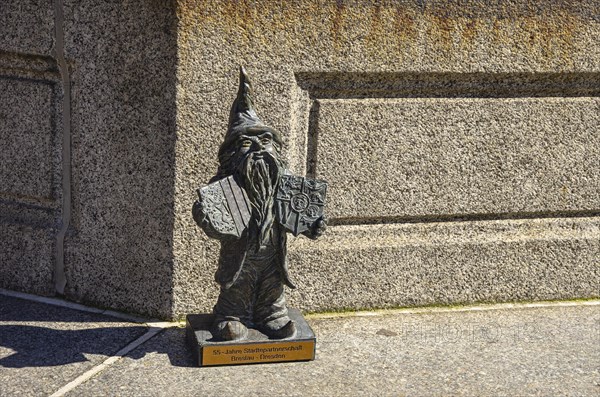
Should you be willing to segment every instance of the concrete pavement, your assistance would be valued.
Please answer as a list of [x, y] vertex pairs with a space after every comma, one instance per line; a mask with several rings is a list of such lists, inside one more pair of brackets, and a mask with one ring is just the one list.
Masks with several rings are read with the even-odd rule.
[[308, 320], [317, 335], [317, 359], [313, 362], [204, 368], [196, 368], [185, 342], [183, 324], [154, 322], [54, 300], [0, 291], [0, 396], [62, 395], [75, 396], [208, 396], [219, 395], [270, 396], [334, 396], [338, 395], [397, 396], [600, 396], [600, 300], [487, 305], [455, 308], [430, 308], [341, 314], [309, 315]]

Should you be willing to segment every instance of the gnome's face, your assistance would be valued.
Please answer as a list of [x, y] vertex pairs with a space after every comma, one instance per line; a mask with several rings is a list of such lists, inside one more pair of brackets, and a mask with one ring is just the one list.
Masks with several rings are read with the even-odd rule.
[[278, 132], [261, 121], [254, 108], [252, 97], [252, 87], [249, 79], [244, 69], [240, 67], [240, 83], [237, 96], [231, 108], [228, 128], [224, 141], [219, 150], [219, 158], [220, 164], [219, 175], [226, 175], [240, 171], [249, 155], [259, 160], [264, 157], [266, 161], [275, 161], [283, 163], [279, 157], [282, 144], [281, 136]]
[[273, 206], [276, 187], [282, 168], [278, 158], [278, 151], [274, 148], [273, 135], [269, 130], [257, 131], [248, 131], [240, 136], [237, 142], [236, 156], [240, 165], [237, 170], [238, 175], [240, 176], [253, 209], [253, 219], [258, 229], [260, 237], [258, 241], [262, 243], [266, 236], [273, 222]]
[[257, 135], [242, 135], [238, 140], [238, 156], [244, 157], [251, 152], [254, 158], [262, 158], [265, 154], [272, 155], [274, 154], [273, 143], [273, 136], [271, 132], [267, 131], [258, 131]]
[[240, 83], [237, 96], [231, 108], [228, 129], [223, 143], [219, 151], [220, 166], [218, 175], [227, 175], [236, 174], [247, 194], [253, 210], [253, 223], [259, 232], [259, 244], [263, 244], [274, 221], [273, 207], [276, 187], [280, 176], [284, 170], [284, 163], [280, 157], [282, 142], [278, 132], [264, 124], [257, 115], [253, 105], [251, 83], [244, 69], [240, 67]]
[[277, 168], [281, 166], [279, 159], [279, 152], [274, 141], [272, 132], [267, 129], [258, 129], [250, 128], [240, 135], [235, 143], [235, 152], [232, 158], [236, 173], [243, 176], [248, 174], [248, 167], [257, 163], [266, 163], [269, 167], [273, 167]]

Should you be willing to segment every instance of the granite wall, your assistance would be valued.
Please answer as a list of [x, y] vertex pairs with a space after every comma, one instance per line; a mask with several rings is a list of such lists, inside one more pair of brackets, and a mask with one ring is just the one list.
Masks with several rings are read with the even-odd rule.
[[56, 59], [53, 55], [54, 15], [51, 2], [40, 0], [25, 1], [4, 1], [0, 3], [0, 146], [1, 150], [0, 179], [0, 287], [18, 289], [46, 295], [54, 292], [52, 281], [56, 254], [55, 243], [62, 216], [62, 106], [64, 91]]
[[0, 2], [0, 125], [2, 141], [0, 234], [1, 238], [0, 287], [48, 295], [59, 293], [70, 299], [100, 306], [164, 317], [172, 316], [173, 224], [176, 124], [177, 15], [175, 5], [167, 1], [9, 0]]
[[292, 171], [329, 180], [329, 231], [318, 243], [301, 238], [289, 241], [291, 273], [299, 288], [287, 294], [292, 305], [311, 311], [434, 304], [599, 297], [600, 291], [600, 40], [600, 1], [483, 2], [383, 0], [330, 0], [284, 1], [203, 0], [98, 2], [89, 0], [11, 1], [0, 4], [0, 113], [3, 148], [0, 224], [1, 243], [0, 286], [43, 294], [64, 293], [69, 299], [162, 317], [174, 317], [211, 308], [219, 289], [213, 281], [218, 249], [193, 223], [189, 212], [197, 189], [215, 173], [217, 149], [225, 132], [230, 105], [237, 91], [237, 65], [244, 65], [253, 79], [260, 118], [283, 133]]

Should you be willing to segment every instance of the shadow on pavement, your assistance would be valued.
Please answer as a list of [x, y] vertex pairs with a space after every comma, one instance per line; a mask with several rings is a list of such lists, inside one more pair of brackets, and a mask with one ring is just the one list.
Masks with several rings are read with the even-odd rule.
[[78, 329], [64, 330], [25, 325], [0, 325], [0, 346], [9, 349], [12, 353], [0, 359], [0, 367], [16, 368], [66, 365], [72, 363], [89, 361], [84, 354], [91, 354], [111, 356], [132, 340], [146, 332], [147, 328], [143, 326]]
[[[143, 358], [148, 354], [155, 353], [161, 354], [167, 356], [171, 365], [179, 367], [197, 367], [190, 348], [186, 345], [185, 328], [170, 328], [165, 330], [150, 340], [127, 355], [127, 357], [137, 360]], [[158, 357], [159, 361], [163, 358]]]
[[0, 367], [13, 368], [59, 366], [73, 363], [89, 361], [85, 354], [111, 356], [147, 331], [147, 326], [127, 322], [113, 317], [56, 306], [0, 295]]

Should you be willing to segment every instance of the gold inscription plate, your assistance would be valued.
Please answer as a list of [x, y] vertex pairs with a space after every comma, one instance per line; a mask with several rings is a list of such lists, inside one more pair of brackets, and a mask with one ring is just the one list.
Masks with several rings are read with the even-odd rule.
[[308, 341], [296, 341], [268, 343], [235, 344], [204, 346], [202, 349], [202, 366], [225, 365], [277, 362], [314, 360], [315, 340]]
[[295, 336], [287, 339], [271, 339], [256, 328], [248, 327], [248, 337], [242, 340], [224, 341], [215, 340], [210, 329], [214, 321], [214, 316], [210, 314], [190, 314], [186, 316], [186, 337], [197, 364], [202, 367], [207, 366], [234, 365], [285, 362], [306, 361], [315, 360], [316, 336], [300, 312], [292, 308], [288, 308], [288, 316], [295, 322], [297, 331]]

